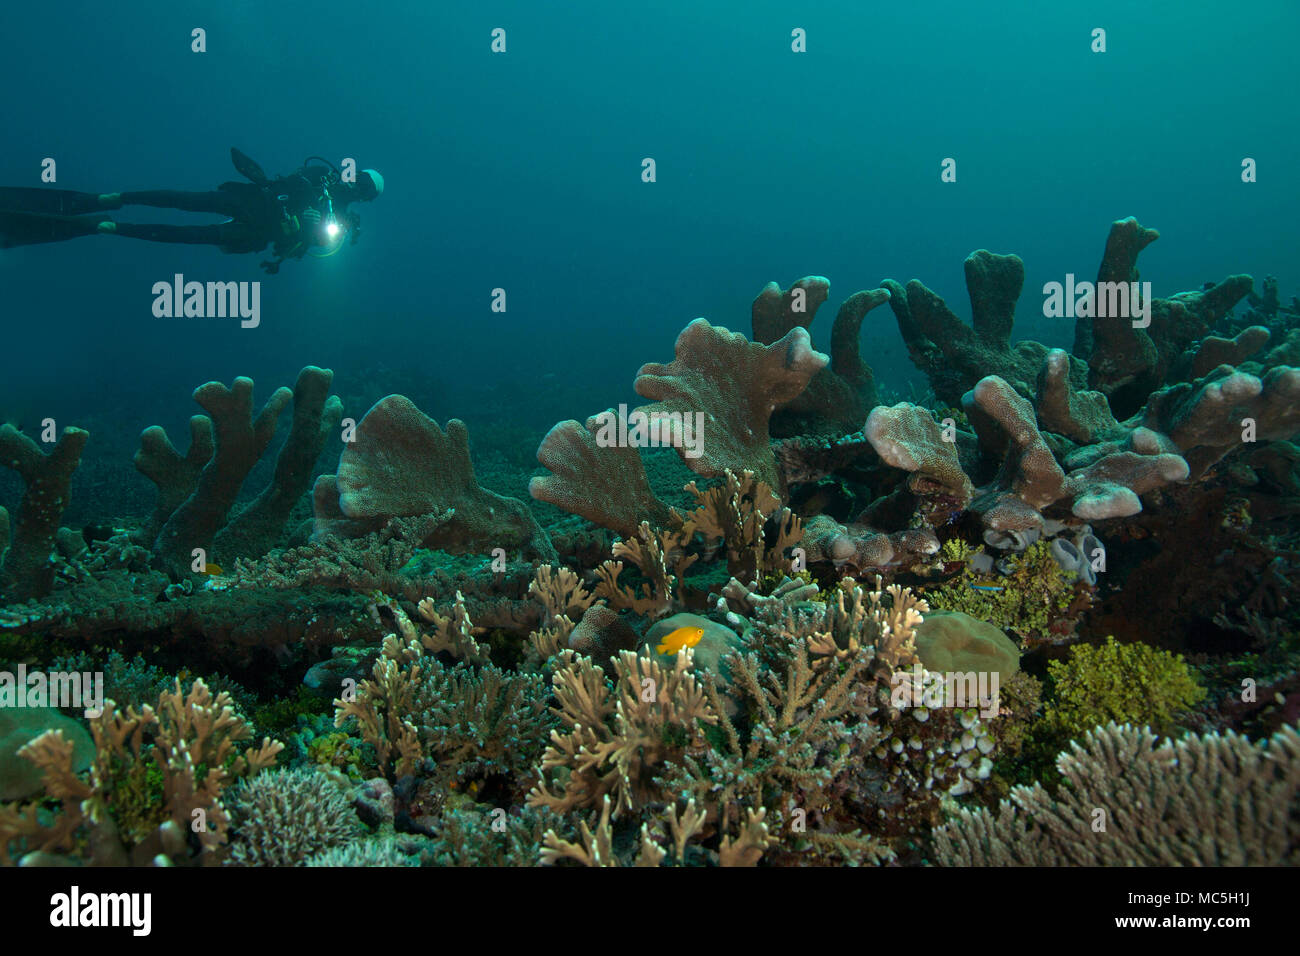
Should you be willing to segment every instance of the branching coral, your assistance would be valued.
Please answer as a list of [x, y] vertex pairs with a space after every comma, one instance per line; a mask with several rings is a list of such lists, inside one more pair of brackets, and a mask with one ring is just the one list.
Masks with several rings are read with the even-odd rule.
[[[744, 581], [759, 581], [765, 576], [786, 571], [790, 567], [789, 549], [798, 544], [802, 536], [802, 523], [789, 509], [781, 507], [781, 500], [771, 487], [755, 478], [753, 472], [745, 471], [738, 476], [727, 469], [724, 484], [702, 491], [692, 481], [684, 488], [695, 497], [698, 508], [687, 517], [688, 529], [701, 535], [709, 551], [720, 544], [726, 548], [728, 573]], [[770, 522], [773, 528], [772, 541], [768, 542], [766, 530]]]
[[[472, 623], [460, 599], [447, 614], [439, 613], [430, 602], [422, 602], [419, 614], [435, 628], [423, 634], [398, 608], [391, 608], [399, 629], [385, 638], [380, 659], [374, 665], [371, 677], [359, 683], [354, 692], [335, 701], [335, 725], [342, 728], [351, 716], [356, 719], [362, 739], [373, 748], [380, 773], [393, 780], [413, 773], [425, 758], [435, 761], [439, 780], [467, 782], [493, 774], [522, 775], [540, 752], [549, 729], [542, 679], [535, 675], [508, 673], [486, 662], [486, 648], [474, 641]], [[445, 651], [462, 660], [449, 668], [432, 655]]]
[[936, 856], [942, 864], [962, 866], [1136, 866], [1275, 865], [1300, 862], [1300, 830], [1295, 811], [1300, 792], [1300, 734], [1290, 725], [1259, 745], [1231, 732], [1163, 741], [1148, 729], [1113, 724], [1091, 731], [1056, 761], [1067, 785], [1055, 799], [1040, 785], [1015, 787], [996, 812], [963, 810], [935, 835]]
[[664, 796], [657, 777], [669, 763], [679, 762], [686, 753], [705, 749], [704, 727], [718, 723], [718, 715], [692, 670], [692, 653], [689, 648], [679, 652], [670, 670], [652, 658], [625, 651], [616, 662], [613, 686], [606, 682], [604, 669], [566, 649], [553, 660], [552, 684], [559, 707], [552, 709], [562, 726], [553, 731], [541, 767], [542, 777], [529, 795], [529, 803], [562, 812], [596, 805], [608, 794], [613, 800], [614, 815], [635, 811]]
[[187, 856], [187, 834], [192, 833], [202, 853], [214, 852], [227, 841], [230, 824], [222, 792], [232, 782], [270, 766], [283, 745], [266, 739], [258, 748], [241, 751], [238, 745], [252, 737], [249, 725], [235, 713], [228, 693], [213, 696], [201, 679], [184, 693], [179, 683], [159, 697], [158, 706], [121, 711], [109, 700], [103, 713], [89, 722], [97, 753], [86, 780], [72, 770], [72, 746], [59, 731], [47, 732], [21, 751], [43, 771], [46, 798], [61, 802], [61, 812], [48, 824], [39, 804], [0, 806], [0, 862], [9, 863], [15, 840], [25, 852], [70, 853], [79, 851], [87, 838], [96, 862], [117, 865], [148, 862], [160, 853], [178, 860]]

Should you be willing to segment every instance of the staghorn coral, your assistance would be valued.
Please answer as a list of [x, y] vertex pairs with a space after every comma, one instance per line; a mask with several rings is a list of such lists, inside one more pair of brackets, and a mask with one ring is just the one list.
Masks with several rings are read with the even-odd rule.
[[299, 866], [315, 855], [344, 846], [359, 837], [361, 825], [342, 788], [324, 773], [306, 769], [280, 769], [240, 782], [231, 793], [231, 810], [233, 837], [226, 864], [240, 866]]
[[73, 772], [73, 746], [58, 730], [45, 733], [20, 751], [42, 770], [46, 798], [61, 803], [61, 811], [48, 822], [38, 803], [0, 805], [0, 863], [10, 864], [15, 843], [26, 853], [79, 853], [88, 845], [93, 861], [108, 865], [143, 864], [162, 854], [177, 862], [188, 858], [192, 839], [201, 854], [213, 853], [227, 842], [230, 826], [223, 792], [231, 783], [271, 766], [283, 745], [265, 738], [259, 747], [241, 750], [237, 745], [251, 738], [250, 726], [237, 715], [227, 692], [213, 696], [204, 682], [197, 679], [186, 693], [177, 679], [174, 688], [159, 695], [157, 706], [119, 710], [114, 702], [106, 700], [103, 714], [88, 721], [97, 752], [86, 780]]
[[[612, 806], [608, 793], [602, 798], [601, 811], [594, 828], [586, 820], [579, 823], [578, 841], [571, 841], [559, 837], [554, 830], [548, 830], [543, 839], [540, 852], [540, 864], [545, 865], [554, 865], [562, 860], [571, 860], [587, 867], [615, 867], [620, 865], [614, 846], [614, 840], [610, 816]], [[643, 827], [635, 866], [659, 866], [666, 853], [651, 837], [648, 831]]]
[[[371, 677], [358, 684], [354, 695], [335, 700], [335, 727], [344, 727], [349, 718], [355, 718], [362, 739], [374, 749], [379, 771], [392, 780], [411, 774], [424, 759], [435, 761], [439, 780], [464, 783], [493, 774], [522, 777], [543, 746], [548, 730], [543, 681], [539, 676], [506, 672], [486, 662], [486, 650], [472, 638], [472, 623], [459, 599], [448, 614], [439, 613], [428, 602], [421, 602], [420, 615], [435, 626], [433, 633], [418, 633], [417, 628], [398, 608], [391, 608], [399, 629], [386, 637]], [[463, 659], [449, 668], [432, 655], [445, 651]]]
[[417, 865], [416, 861], [407, 856], [400, 844], [395, 839], [379, 839], [358, 840], [328, 849], [311, 856], [302, 865], [308, 867], [347, 868], [362, 867], [401, 867]]
[[[786, 570], [791, 562], [786, 552], [799, 543], [802, 536], [802, 522], [787, 508], [782, 508], [780, 499], [768, 485], [756, 479], [752, 471], [744, 471], [738, 476], [727, 469], [724, 484], [701, 491], [693, 480], [684, 488], [696, 498], [697, 509], [686, 518], [686, 529], [700, 534], [709, 550], [720, 543], [726, 547], [728, 574], [746, 581], [758, 581], [765, 576]], [[765, 529], [770, 523], [773, 541], [768, 542]]]
[[55, 577], [50, 554], [55, 551], [60, 519], [68, 503], [70, 484], [89, 436], [87, 431], [74, 427], [65, 428], [48, 455], [30, 438], [9, 424], [0, 425], [0, 463], [18, 473], [24, 484], [24, 494], [18, 511], [13, 519], [0, 507], [0, 594], [13, 603], [48, 595]]
[[689, 647], [679, 652], [670, 670], [653, 658], [624, 651], [615, 664], [613, 686], [606, 681], [604, 669], [566, 649], [553, 659], [552, 687], [559, 706], [552, 709], [562, 726], [551, 732], [551, 740], [540, 766], [540, 779], [528, 795], [529, 805], [565, 812], [595, 805], [608, 795], [613, 798], [614, 815], [636, 811], [663, 796], [657, 777], [666, 764], [680, 760], [686, 752], [706, 748], [702, 728], [717, 723], [719, 717], [691, 669], [693, 656]]
[[569, 835], [571, 828], [568, 820], [543, 809], [530, 807], [494, 808], [489, 813], [481, 806], [446, 808], [439, 819], [436, 838], [421, 855], [425, 865], [468, 867], [530, 867], [539, 865], [539, 853], [548, 833]]
[[1015, 787], [996, 812], [961, 809], [954, 820], [935, 832], [935, 856], [940, 864], [962, 866], [1223, 866], [1295, 864], [1300, 861], [1300, 830], [1295, 813], [1300, 792], [1300, 734], [1290, 725], [1258, 745], [1232, 732], [1163, 741], [1148, 729], [1112, 724], [1091, 731], [1058, 757], [1057, 767], [1067, 783], [1055, 799], [1040, 785]]
[[723, 665], [730, 677], [725, 693], [737, 706], [734, 720], [714, 679], [707, 686], [721, 723], [712, 748], [700, 755], [688, 754], [670, 776], [675, 792], [689, 793], [709, 814], [710, 828], [725, 836], [752, 812], [764, 813], [773, 841], [765, 859], [783, 863], [883, 863], [894, 858], [893, 838], [907, 836], [938, 818], [941, 794], [967, 790], [990, 775], [994, 741], [974, 711], [916, 707], [895, 700], [894, 690], [926, 676], [917, 659], [914, 635], [927, 606], [908, 590], [894, 585], [886, 591], [869, 591], [847, 579], [823, 605], [794, 598], [761, 605], [745, 637], [751, 651], [724, 658]]

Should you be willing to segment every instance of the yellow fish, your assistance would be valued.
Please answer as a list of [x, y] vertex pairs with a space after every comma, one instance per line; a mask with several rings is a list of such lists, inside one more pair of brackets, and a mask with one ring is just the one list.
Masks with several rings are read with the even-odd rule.
[[686, 626], [679, 628], [664, 636], [656, 648], [656, 653], [676, 655], [682, 648], [693, 647], [702, 639], [704, 632], [703, 628]]
[[223, 574], [223, 569], [219, 565], [212, 563], [206, 563], [204, 566], [204, 573], [213, 576], [219, 576]]

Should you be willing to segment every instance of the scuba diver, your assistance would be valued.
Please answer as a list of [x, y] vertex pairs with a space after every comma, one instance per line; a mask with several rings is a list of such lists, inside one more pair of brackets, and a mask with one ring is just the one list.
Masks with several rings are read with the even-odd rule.
[[[67, 240], [90, 235], [112, 235], [166, 243], [209, 244], [231, 254], [260, 252], [271, 244], [275, 258], [260, 264], [270, 274], [277, 273], [283, 260], [302, 257], [316, 247], [325, 251], [310, 253], [318, 258], [336, 253], [349, 234], [353, 245], [359, 240], [360, 216], [349, 208], [350, 203], [374, 201], [384, 191], [384, 178], [372, 168], [357, 173], [355, 182], [344, 182], [337, 166], [318, 156], [309, 156], [295, 173], [270, 179], [256, 162], [232, 147], [232, 162], [248, 182], [224, 182], [213, 192], [156, 190], [99, 194], [25, 187], [0, 187], [0, 248]], [[115, 221], [102, 213], [132, 205], [221, 214], [228, 217], [224, 222], [208, 225], [135, 224]]]

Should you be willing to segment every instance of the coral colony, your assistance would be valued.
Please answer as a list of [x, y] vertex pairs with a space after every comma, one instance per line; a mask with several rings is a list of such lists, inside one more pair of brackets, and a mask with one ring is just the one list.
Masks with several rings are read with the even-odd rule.
[[[536, 450], [542, 469], [494, 492], [479, 483], [464, 423], [438, 424], [398, 393], [347, 419], [330, 370], [310, 366], [259, 404], [251, 379], [201, 384], [187, 447], [156, 426], [142, 431], [134, 465], [158, 490], [151, 513], [83, 529], [62, 524], [74, 471], [94, 447], [76, 426], [40, 441], [7, 425], [0, 432], [0, 460], [23, 480], [22, 502], [0, 517], [5, 552], [0, 570], [0, 863], [236, 866], [1009, 864], [1294, 864], [1300, 765], [1300, 653], [1292, 582], [1300, 571], [1300, 304], [1242, 274], [1164, 299], [1137, 281], [1137, 256], [1158, 234], [1128, 219], [1113, 223], [1095, 284], [1069, 279], [1043, 289], [1047, 313], [1076, 318], [1071, 352], [1011, 338], [1025, 273], [1021, 258], [978, 250], [964, 262], [972, 312], [969, 325], [919, 280], [854, 293], [838, 307], [823, 354], [813, 322], [830, 289], [820, 276], [765, 288], [753, 302], [750, 338], [698, 318], [679, 333], [671, 362], [644, 364], [633, 385], [648, 404], [556, 423]], [[884, 397], [858, 347], [860, 326], [886, 304], [932, 394], [914, 402]], [[220, 298], [231, 315], [257, 312], [236, 290], [189, 289], [180, 278], [158, 291], [165, 311]], [[279, 455], [249, 480], [276, 438]]]

